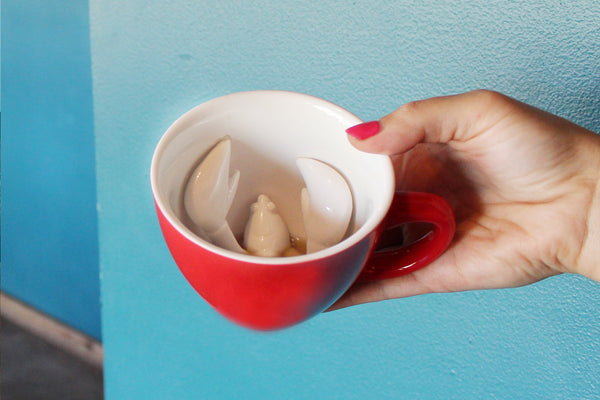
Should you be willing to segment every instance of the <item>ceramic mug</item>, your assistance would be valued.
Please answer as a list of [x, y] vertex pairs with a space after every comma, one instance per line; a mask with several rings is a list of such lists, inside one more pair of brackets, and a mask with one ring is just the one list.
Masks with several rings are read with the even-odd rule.
[[[151, 184], [159, 222], [166, 242], [175, 262], [191, 286], [222, 315], [240, 325], [257, 330], [272, 330], [292, 326], [328, 309], [356, 280], [386, 279], [410, 272], [427, 265], [444, 251], [453, 237], [455, 225], [452, 209], [444, 199], [428, 193], [396, 193], [393, 168], [389, 157], [360, 152], [348, 143], [345, 129], [362, 121], [347, 110], [322, 99], [303, 94], [281, 91], [252, 91], [231, 94], [208, 101], [188, 111], [169, 127], [156, 147], [151, 166]], [[260, 257], [228, 251], [205, 241], [193, 232], [183, 202], [185, 187], [192, 171], [211, 147], [226, 135], [231, 136], [231, 168], [241, 171], [237, 192], [227, 218], [232, 230], [240, 241], [251, 205], [261, 193], [267, 194], [277, 206], [292, 235], [303, 235], [300, 195], [304, 183], [296, 165], [297, 157], [315, 158], [327, 163], [343, 175], [352, 190], [354, 211], [346, 238], [336, 245], [314, 253], [290, 257]], [[405, 247], [375, 251], [382, 231], [410, 222], [429, 222], [434, 229], [421, 239]]]

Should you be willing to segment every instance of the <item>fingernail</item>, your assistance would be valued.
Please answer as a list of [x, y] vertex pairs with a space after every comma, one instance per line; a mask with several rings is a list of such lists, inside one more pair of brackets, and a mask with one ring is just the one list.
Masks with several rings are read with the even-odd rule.
[[356, 125], [347, 129], [346, 132], [347, 133], [355, 138], [360, 140], [364, 140], [377, 134], [380, 130], [380, 125], [379, 121], [371, 121]]

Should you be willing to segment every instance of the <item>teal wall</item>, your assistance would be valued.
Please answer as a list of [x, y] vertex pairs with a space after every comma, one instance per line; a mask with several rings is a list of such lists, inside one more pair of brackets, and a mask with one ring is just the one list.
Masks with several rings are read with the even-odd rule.
[[3, 291], [96, 338], [101, 337], [93, 119], [92, 84], [91, 80], [88, 1], [79, 0], [45, 1], [41, 0], [2, 0], [2, 89], [1, 148], [2, 152], [1, 261], [1, 286]]
[[239, 328], [222, 319], [193, 291], [176, 268], [161, 237], [153, 205], [149, 181], [150, 159], [159, 137], [175, 118], [196, 104], [227, 93], [255, 89], [284, 89], [308, 93], [336, 102], [367, 120], [377, 118], [409, 100], [485, 87], [496, 89], [600, 131], [600, 4], [597, 0], [508, 2], [500, 1], [333, 1], [176, 1], [91, 0], [90, 4], [102, 288], [106, 399], [480, 399], [485, 398], [600, 399], [600, 284], [567, 274], [525, 288], [425, 296], [365, 305], [322, 315], [294, 328], [264, 335]]

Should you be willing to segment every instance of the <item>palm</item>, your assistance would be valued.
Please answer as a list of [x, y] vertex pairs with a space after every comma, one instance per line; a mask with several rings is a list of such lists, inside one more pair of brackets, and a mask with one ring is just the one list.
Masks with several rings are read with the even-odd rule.
[[[482, 170], [463, 158], [458, 158], [449, 146], [434, 144], [422, 144], [395, 160], [397, 187], [403, 190], [436, 193], [449, 201], [455, 213], [457, 229], [453, 243], [446, 253], [436, 262], [426, 268], [400, 280], [415, 280], [410, 286], [412, 290], [440, 292], [523, 285], [534, 282], [557, 272], [535, 261], [536, 238], [523, 227], [529, 225], [528, 220], [537, 218], [536, 209], [531, 203], [521, 203], [509, 197], [494, 185]], [[407, 231], [408, 240], [417, 239], [423, 232], [417, 229]], [[514, 218], [517, 214], [527, 219]]]

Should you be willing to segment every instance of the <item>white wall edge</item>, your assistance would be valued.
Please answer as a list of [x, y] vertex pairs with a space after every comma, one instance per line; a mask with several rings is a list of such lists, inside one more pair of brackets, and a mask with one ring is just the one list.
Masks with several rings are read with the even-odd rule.
[[102, 368], [103, 364], [103, 348], [101, 343], [94, 339], [64, 324], [57, 321], [35, 309], [24, 304], [0, 291], [0, 303], [1, 315], [8, 320], [26, 330], [52, 344], [88, 363], [97, 368]]

